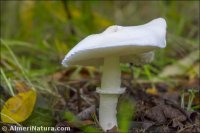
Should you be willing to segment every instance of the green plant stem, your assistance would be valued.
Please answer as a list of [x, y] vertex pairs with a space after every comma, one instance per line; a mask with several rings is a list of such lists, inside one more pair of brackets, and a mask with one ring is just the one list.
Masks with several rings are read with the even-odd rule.
[[195, 97], [195, 92], [192, 88], [190, 91], [189, 89], [189, 99], [187, 109], [187, 111], [191, 111], [192, 104]]
[[[144, 66], [145, 73], [150, 81], [152, 78], [151, 72], [149, 71], [149, 67], [148, 66]], [[152, 82], [151, 81], [151, 86], [152, 88], [156, 88], [154, 83]]]
[[11, 84], [7, 77], [6, 76], [3, 70], [1, 68], [0, 70], [1, 74], [3, 77], [3, 78], [5, 81], [9, 89], [11, 95], [14, 96], [15, 95]]
[[185, 106], [184, 99], [185, 93], [183, 89], [181, 92], [181, 108], [184, 108], [182, 109], [186, 108], [183, 106]]

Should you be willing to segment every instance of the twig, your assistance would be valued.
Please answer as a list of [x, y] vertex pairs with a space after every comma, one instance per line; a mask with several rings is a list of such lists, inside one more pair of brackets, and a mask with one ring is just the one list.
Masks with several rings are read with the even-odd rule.
[[134, 79], [134, 70], [133, 63], [130, 63], [131, 76], [130, 80], [133, 81]]
[[81, 99], [80, 92], [80, 88], [78, 86], [77, 91], [77, 100], [78, 112], [82, 111], [81, 110]]
[[72, 35], [75, 35], [76, 33], [74, 28], [71, 22], [72, 18], [71, 12], [70, 11], [68, 7], [68, 1], [66, 0], [62, 0], [62, 2], [64, 7], [65, 13], [66, 11], [66, 16], [69, 21], [69, 28]]
[[192, 124], [192, 125], [187, 126], [179, 130], [177, 133], [179, 133], [183, 131], [188, 128], [196, 126], [196, 124]]

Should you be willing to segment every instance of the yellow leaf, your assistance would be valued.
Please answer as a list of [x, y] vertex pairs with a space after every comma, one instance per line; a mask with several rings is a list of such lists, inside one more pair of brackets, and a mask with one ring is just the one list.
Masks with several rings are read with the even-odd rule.
[[12, 123], [21, 122], [27, 119], [31, 114], [33, 110], [36, 100], [36, 92], [32, 90], [29, 90], [29, 91], [21, 93], [20, 93], [17, 95], [8, 99], [3, 107], [1, 111], [1, 120], [6, 123]]
[[157, 89], [153, 88], [148, 88], [146, 91], [146, 93], [154, 95], [158, 95], [158, 93]]

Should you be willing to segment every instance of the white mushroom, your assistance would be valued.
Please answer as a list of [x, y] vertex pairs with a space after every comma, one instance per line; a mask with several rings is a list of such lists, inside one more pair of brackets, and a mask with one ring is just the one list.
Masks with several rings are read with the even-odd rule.
[[65, 66], [79, 65], [88, 66], [103, 66], [102, 78], [101, 83], [101, 88], [97, 88], [97, 91], [100, 95], [99, 117], [99, 121], [101, 126], [105, 131], [110, 129], [117, 125], [116, 113], [116, 109], [118, 98], [120, 94], [124, 93], [125, 88], [121, 88], [121, 80], [120, 63], [126, 63], [130, 62], [136, 65], [142, 65], [151, 62], [154, 54], [153, 51], [159, 48], [164, 48], [166, 45], [166, 22], [163, 18], [159, 18], [153, 20], [146, 24], [138, 26], [129, 26], [125, 27], [116, 25], [108, 27], [105, 31], [99, 34], [90, 35], [77, 44], [65, 57], [62, 63]]

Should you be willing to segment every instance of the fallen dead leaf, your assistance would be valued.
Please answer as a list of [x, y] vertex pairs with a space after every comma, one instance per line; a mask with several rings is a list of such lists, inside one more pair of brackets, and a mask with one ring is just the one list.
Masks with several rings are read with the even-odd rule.
[[24, 82], [16, 81], [15, 82], [15, 88], [19, 93], [24, 92], [26, 92], [30, 90], [30, 89]]
[[88, 108], [84, 110], [77, 115], [78, 119], [82, 120], [91, 119], [92, 112], [93, 113], [97, 112], [95, 110], [95, 108], [96, 110], [95, 105], [93, 105]]
[[21, 93], [20, 93], [17, 95], [8, 99], [4, 105], [1, 111], [1, 120], [6, 123], [12, 123], [21, 122], [27, 119], [31, 114], [33, 110], [36, 100], [36, 92], [33, 90], [29, 90], [29, 91]]

